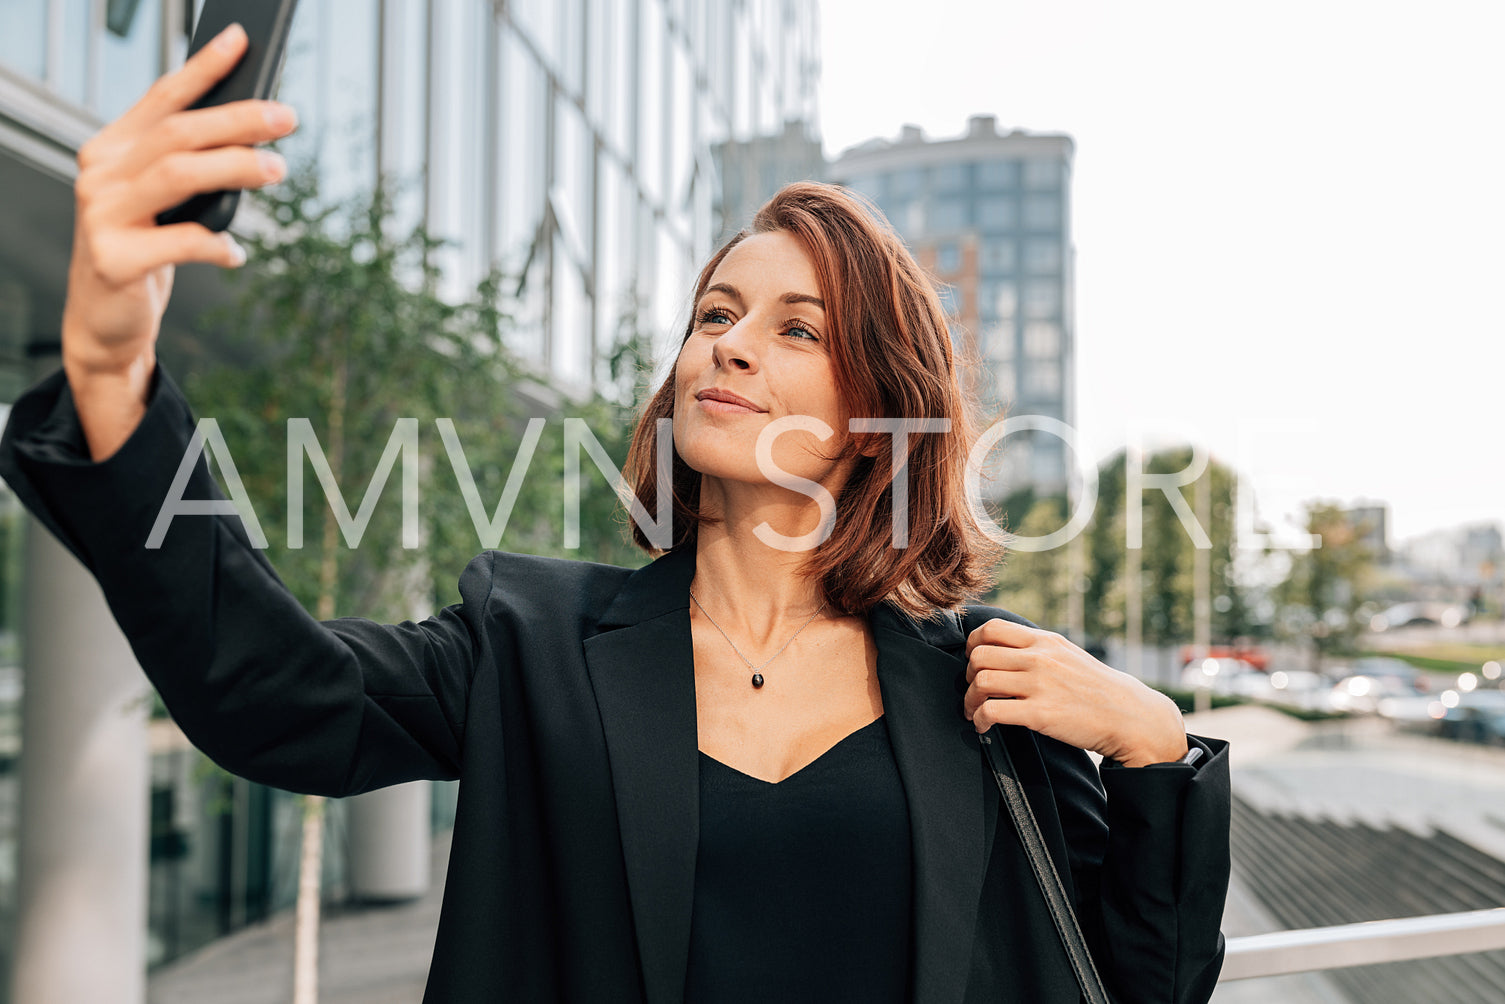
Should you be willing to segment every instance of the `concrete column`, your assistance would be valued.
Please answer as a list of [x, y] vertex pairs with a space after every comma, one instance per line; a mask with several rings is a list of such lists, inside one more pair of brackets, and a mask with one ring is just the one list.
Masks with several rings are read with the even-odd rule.
[[356, 899], [371, 901], [399, 901], [419, 898], [427, 892], [430, 884], [430, 857], [431, 837], [430, 820], [432, 785], [425, 780], [386, 788], [346, 799], [351, 896]]
[[150, 689], [91, 575], [34, 519], [27, 532], [18, 865], [18, 925], [12, 991], [13, 1004], [141, 1004], [145, 999], [145, 950], [147, 917], [149, 760], [146, 729]]

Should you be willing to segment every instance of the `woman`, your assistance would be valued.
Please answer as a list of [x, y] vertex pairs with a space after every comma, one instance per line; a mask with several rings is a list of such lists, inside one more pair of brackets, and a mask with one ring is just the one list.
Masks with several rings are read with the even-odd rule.
[[[193, 225], [153, 227], [154, 214], [195, 192], [273, 183], [283, 169], [250, 148], [295, 127], [289, 109], [259, 102], [183, 111], [238, 59], [245, 39], [233, 31], [171, 75], [79, 152], [78, 222], [63, 329], [64, 369], [16, 403], [0, 452], [0, 475], [96, 575], [136, 654], [187, 735], [222, 765], [255, 781], [337, 796], [416, 778], [462, 779], [450, 870], [426, 1001], [681, 1000], [1076, 1001], [1073, 976], [979, 751], [976, 735], [999, 723], [1107, 982], [1119, 1001], [1206, 1001], [1222, 958], [1218, 924], [1227, 877], [1226, 755], [1221, 743], [1187, 739], [1173, 704], [1061, 639], [1000, 611], [969, 609], [970, 633], [944, 612], [983, 587], [990, 548], [967, 516], [961, 488], [968, 433], [944, 322], [933, 291], [897, 238], [840, 190], [812, 184], [787, 188], [702, 272], [675, 368], [646, 410], [630, 462], [646, 510], [675, 509], [669, 551], [640, 571], [491, 552], [474, 559], [459, 580], [462, 602], [421, 623], [386, 626], [351, 617], [319, 625], [299, 607], [232, 517], [176, 518], [158, 550], [142, 548], [193, 432], [193, 418], [152, 352], [176, 261], [242, 262], [231, 244]], [[851, 419], [951, 419], [951, 429], [908, 436], [907, 480], [895, 481], [892, 433], [851, 431]], [[673, 419], [672, 500], [656, 497], [655, 421]], [[893, 546], [895, 482], [907, 491], [906, 546]], [[201, 461], [184, 498], [219, 496]], [[1108, 757], [1100, 782], [1084, 748]]]

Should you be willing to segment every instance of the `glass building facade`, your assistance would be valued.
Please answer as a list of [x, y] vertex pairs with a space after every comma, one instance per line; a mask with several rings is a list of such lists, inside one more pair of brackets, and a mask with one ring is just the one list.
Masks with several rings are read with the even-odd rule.
[[[815, 120], [819, 72], [817, 4], [793, 0], [302, 0], [294, 23], [279, 97], [298, 109], [303, 127], [280, 146], [291, 162], [310, 161], [328, 198], [355, 196], [385, 177], [394, 188], [398, 222], [450, 240], [443, 259], [445, 292], [461, 297], [494, 267], [505, 273], [515, 296], [515, 350], [548, 383], [570, 395], [600, 384], [604, 356], [624, 331], [649, 334], [660, 348], [672, 342], [686, 314], [694, 274], [720, 232], [717, 145], [774, 132], [787, 120]], [[133, 104], [157, 76], [182, 64], [199, 0], [0, 0], [0, 239], [0, 420], [22, 387], [54, 365], [72, 227], [72, 186], [78, 145]], [[291, 901], [297, 826], [290, 797], [212, 773], [165, 721], [152, 724], [150, 898], [149, 958], [164, 961]], [[26, 649], [19, 604], [25, 588], [24, 513], [0, 483], [0, 1004], [6, 999], [16, 921], [17, 763], [26, 755], [21, 721]], [[224, 295], [210, 270], [182, 269], [174, 297], [202, 308]], [[453, 811], [452, 791], [435, 797], [436, 824]], [[186, 333], [170, 311], [162, 344]], [[326, 878], [341, 881], [338, 853]]]
[[[872, 198], [942, 285], [942, 300], [954, 322], [954, 334], [974, 377], [974, 388], [989, 417], [1036, 415], [1074, 424], [1074, 380], [1073, 251], [1070, 237], [1072, 140], [1064, 135], [1000, 133], [992, 116], [976, 116], [962, 137], [928, 142], [917, 128], [907, 126], [897, 141], [873, 140], [847, 151], [830, 166], [830, 178]], [[1041, 432], [1022, 432], [1009, 437], [983, 486], [986, 494], [999, 499], [1025, 486], [1042, 495], [1066, 492], [1069, 451], [1060, 438]]]
[[324, 0], [299, 12], [280, 95], [299, 109], [304, 127], [283, 145], [290, 158], [316, 162], [325, 193], [337, 196], [368, 188], [383, 174], [399, 187], [399, 217], [455, 242], [444, 265], [449, 292], [459, 297], [496, 264], [517, 292], [515, 350], [566, 389], [594, 386], [599, 363], [622, 330], [624, 314], [639, 328], [666, 339], [680, 319], [696, 268], [712, 250], [718, 180], [712, 145], [813, 116], [818, 69], [816, 5], [788, 0], [717, 2], [677, 0], [523, 0], [502, 4], [479, 0]]

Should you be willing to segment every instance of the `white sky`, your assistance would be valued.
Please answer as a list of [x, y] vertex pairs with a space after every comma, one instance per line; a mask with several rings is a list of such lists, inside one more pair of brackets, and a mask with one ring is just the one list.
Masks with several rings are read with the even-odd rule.
[[1073, 235], [1077, 253], [1078, 423], [1095, 460], [1122, 445], [1135, 425], [1148, 443], [1197, 440], [1253, 477], [1262, 516], [1277, 520], [1310, 498], [1385, 500], [1392, 506], [1392, 541], [1465, 521], [1505, 519], [1505, 308], [1505, 56], [1505, 4], [1484, 0], [1418, 3], [1275, 0], [1256, 2], [934, 0], [900, 6], [861, 0], [822, 0], [822, 127], [828, 155], [913, 121], [934, 138], [959, 135], [969, 114], [995, 113], [1001, 127], [1072, 134], [1076, 142]]

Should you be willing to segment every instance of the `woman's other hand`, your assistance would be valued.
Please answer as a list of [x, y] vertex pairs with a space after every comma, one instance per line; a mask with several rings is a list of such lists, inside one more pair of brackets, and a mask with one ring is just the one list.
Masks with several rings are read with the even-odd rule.
[[1188, 750], [1181, 713], [1173, 701], [1128, 675], [1108, 667], [1059, 634], [995, 618], [973, 630], [967, 640], [968, 665], [964, 712], [980, 734], [995, 724], [1020, 725], [1082, 749], [1090, 750], [1130, 767], [1179, 760]]
[[282, 179], [286, 166], [274, 152], [253, 150], [253, 145], [287, 135], [296, 128], [296, 116], [289, 107], [270, 101], [241, 101], [204, 109], [187, 109], [237, 64], [248, 46], [244, 29], [235, 24], [189, 59], [182, 68], [157, 80], [138, 103], [84, 144], [78, 152], [75, 229], [62, 331], [63, 362], [92, 455], [99, 460], [115, 452], [139, 422], [155, 362], [155, 343], [172, 288], [176, 263], [201, 262], [237, 268], [245, 255], [229, 236], [190, 222], [158, 227], [155, 216], [196, 194], [220, 190], [258, 188]]

